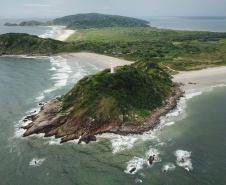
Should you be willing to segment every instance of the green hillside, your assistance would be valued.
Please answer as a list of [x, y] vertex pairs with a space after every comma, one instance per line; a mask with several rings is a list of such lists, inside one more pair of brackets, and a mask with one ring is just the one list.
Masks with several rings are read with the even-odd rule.
[[76, 29], [82, 29], [95, 28], [114, 27], [148, 27], [148, 24], [149, 22], [142, 20], [134, 18], [127, 17], [115, 15], [109, 15], [94, 13], [91, 13], [87, 14], [80, 14], [67, 16], [53, 20], [53, 24], [58, 25], [63, 25], [69, 27], [67, 28]]
[[95, 75], [88, 76], [79, 81], [72, 90], [63, 97], [62, 105], [64, 113], [78, 120], [84, 120], [81, 122], [88, 122], [88, 119], [93, 118], [92, 126], [101, 126], [97, 124], [102, 124], [108, 122], [115, 122], [119, 123], [126, 122], [134, 123], [142, 121], [153, 109], [161, 105], [163, 101], [171, 92], [172, 83], [169, 75], [157, 65], [150, 62], [144, 63], [137, 63], [127, 66], [118, 68], [114, 74], [111, 74], [109, 70], [105, 70]]
[[167, 30], [148, 27], [149, 28], [124, 28], [119, 28], [86, 29], [79, 30], [67, 40], [69, 42], [74, 44], [75, 50], [82, 51], [88, 51], [123, 58], [134, 61], [153, 61], [176, 70], [188, 70], [201, 69], [207, 67], [226, 65], [226, 33], [199, 32], [191, 31], [181, 31]]

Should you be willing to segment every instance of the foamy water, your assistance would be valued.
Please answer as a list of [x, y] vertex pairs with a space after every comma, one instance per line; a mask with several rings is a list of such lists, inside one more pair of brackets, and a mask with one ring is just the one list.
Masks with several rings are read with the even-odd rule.
[[191, 152], [183, 150], [177, 150], [175, 153], [175, 155], [177, 159], [176, 161], [177, 165], [183, 168], [188, 171], [191, 171], [193, 168], [191, 160]]
[[30, 166], [34, 167], [38, 167], [42, 165], [45, 160], [45, 158], [33, 158], [29, 163]]
[[59, 37], [62, 33], [62, 30], [65, 29], [65, 26], [49, 26], [50, 30], [49, 29], [46, 33], [39, 35], [39, 37], [44, 38], [50, 38], [54, 39]]
[[54, 57], [50, 57], [51, 68], [49, 70], [54, 73], [51, 76], [51, 78], [54, 82], [54, 86], [48, 89], [47, 89], [40, 93], [40, 95], [36, 97], [36, 102], [39, 102], [45, 99], [45, 95], [50, 93], [58, 89], [66, 86], [68, 82], [71, 72], [72, 74], [72, 70], [71, 68], [68, 64], [66, 59], [60, 56], [56, 56]]

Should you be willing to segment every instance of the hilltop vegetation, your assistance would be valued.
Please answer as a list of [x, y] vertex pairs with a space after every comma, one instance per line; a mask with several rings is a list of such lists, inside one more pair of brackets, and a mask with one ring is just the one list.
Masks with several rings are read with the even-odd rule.
[[8, 33], [10, 34], [6, 34], [0, 35], [0, 55], [21, 55], [25, 54], [30, 55], [49, 55], [65, 51], [68, 51], [68, 47], [66, 46], [70, 45], [63, 42], [50, 39], [44, 39], [40, 38], [37, 36], [33, 36], [28, 34], [18, 33]]
[[128, 60], [140, 62], [146, 62], [150, 61], [155, 62], [168, 69], [170, 68], [174, 70], [191, 70], [209, 67], [226, 65], [226, 33], [195, 32], [189, 31], [178, 31], [158, 29], [149, 27], [145, 28], [138, 27], [134, 28], [121, 28], [82, 29], [76, 31], [77, 32], [68, 39], [68, 42], [62, 42], [50, 39], [44, 39], [26, 34], [6, 34], [0, 36], [0, 54], [32, 54], [36, 55], [40, 54], [44, 54], [48, 55], [63, 52], [76, 52], [85, 51], [108, 55], [116, 57], [124, 58]]
[[148, 27], [148, 24], [149, 22], [142, 20], [134, 18], [127, 17], [115, 15], [109, 15], [94, 13], [91, 13], [87, 14], [80, 14], [67, 16], [53, 20], [53, 24], [58, 25], [63, 25], [69, 27], [67, 28], [76, 29], [82, 29], [95, 28], [114, 27]]
[[42, 22], [33, 20], [29, 21], [24, 21], [18, 24], [12, 23], [5, 23], [5, 26], [43, 26], [60, 25], [68, 27], [66, 28], [75, 29], [84, 29], [95, 28], [116, 27], [148, 27], [149, 22], [144, 20], [129, 17], [114, 15], [108, 15], [96, 13], [89, 13], [87, 14], [79, 14], [67, 16], [55, 19], [51, 21], [46, 22]]
[[82, 120], [86, 120], [90, 117], [94, 120], [92, 124], [97, 125], [98, 123], [109, 122], [117, 122], [115, 123], [130, 122], [134, 123], [141, 122], [150, 112], [150, 111], [161, 105], [163, 101], [171, 92], [172, 83], [169, 75], [156, 64], [149, 62], [145, 62], [141, 63], [136, 63], [131, 65], [118, 68], [114, 74], [111, 74], [109, 70], [106, 70], [94, 75], [86, 77], [79, 81], [72, 90], [63, 97], [63, 112], [69, 113], [71, 117]]
[[147, 28], [107, 28], [99, 29], [79, 30], [67, 40], [69, 42], [74, 43], [75, 50], [82, 51], [89, 51], [127, 59], [135, 61], [152, 61], [171, 68], [175, 70], [188, 70], [201, 69], [207, 67], [226, 65], [226, 53], [225, 55], [226, 47], [226, 33], [197, 32], [189, 31], [179, 31], [158, 29], [149, 27]]
[[44, 133], [45, 137], [50, 136], [61, 138], [61, 142], [80, 138], [80, 141], [84, 141], [87, 143], [91, 140], [96, 140], [94, 135], [106, 132], [110, 132], [122, 134], [141, 133], [151, 129], [158, 123], [159, 117], [166, 113], [176, 106], [177, 99], [183, 94], [177, 87], [173, 85], [169, 74], [156, 64], [151, 62], [139, 62], [131, 65], [117, 68], [113, 75], [108, 69], [94, 75], [85, 77], [78, 82], [71, 91], [64, 96], [53, 100], [43, 107], [41, 112], [32, 118], [33, 122], [22, 128], [27, 129], [24, 136], [40, 133]]

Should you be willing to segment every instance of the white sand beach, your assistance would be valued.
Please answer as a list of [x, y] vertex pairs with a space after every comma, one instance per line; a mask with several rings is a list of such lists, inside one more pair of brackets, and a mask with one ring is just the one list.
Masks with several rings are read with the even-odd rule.
[[[209, 68], [201, 70], [193, 71], [180, 72], [177, 74], [173, 76], [173, 81], [176, 82], [184, 84], [181, 88], [187, 93], [191, 93], [200, 91], [207, 90], [210, 88], [221, 86], [226, 86], [226, 66], [221, 66], [223, 67], [217, 67]], [[118, 66], [129, 65], [134, 62], [121, 59], [117, 58], [98, 54], [93, 53], [81, 52], [79, 53], [70, 53], [62, 54], [61, 56], [72, 62], [73, 61], [77, 60], [86, 62], [89, 61], [94, 64], [100, 65], [104, 67], [105, 68], [110, 68], [111, 66], [116, 67]]]
[[184, 89], [186, 93], [197, 91], [207, 90], [207, 89], [215, 87], [226, 86], [226, 66], [222, 66], [224, 67], [218, 67], [203, 69], [204, 70], [193, 71], [181, 72], [173, 77], [173, 80], [176, 82], [183, 83], [184, 85], [182, 88]]
[[68, 38], [73, 34], [75, 33], [75, 30], [65, 29], [61, 29], [60, 31], [59, 29], [59, 33], [60, 34], [56, 35], [55, 39], [60, 41], [64, 41], [68, 39], [66, 38]]
[[72, 30], [68, 29], [64, 26], [48, 26], [52, 29], [46, 33], [45, 33], [42, 35], [39, 36], [42, 38], [51, 38], [56, 40], [63, 41], [67, 40], [67, 38], [71, 36], [71, 35], [75, 33], [75, 30]]
[[122, 59], [117, 58], [104, 55], [97, 54], [93, 53], [79, 52], [81, 53], [72, 53], [62, 54], [61, 56], [64, 58], [68, 59], [68, 61], [73, 61], [77, 60], [87, 62], [87, 61], [91, 61], [94, 64], [100, 65], [104, 67], [105, 68], [110, 68], [111, 66], [114, 67], [128, 65], [133, 63], [133, 62]]

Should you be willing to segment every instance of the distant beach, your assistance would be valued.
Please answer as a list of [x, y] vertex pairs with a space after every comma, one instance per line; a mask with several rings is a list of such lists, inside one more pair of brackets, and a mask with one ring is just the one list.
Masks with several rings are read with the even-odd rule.
[[195, 71], [179, 72], [179, 74], [175, 75], [173, 80], [176, 82], [183, 83], [182, 89], [186, 91], [187, 93], [191, 93], [197, 91], [204, 91], [209, 89], [210, 88], [217, 87], [226, 86], [226, 67], [224, 66], [222, 67], [217, 67], [209, 68], [201, 70]]
[[61, 41], [64, 41], [73, 34], [75, 33], [75, 30], [68, 29], [64, 26], [47, 26], [52, 29], [49, 30], [49, 31], [39, 36], [42, 38], [50, 38]]

